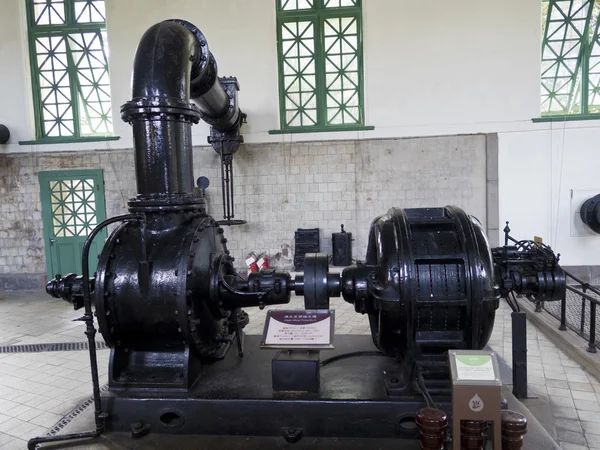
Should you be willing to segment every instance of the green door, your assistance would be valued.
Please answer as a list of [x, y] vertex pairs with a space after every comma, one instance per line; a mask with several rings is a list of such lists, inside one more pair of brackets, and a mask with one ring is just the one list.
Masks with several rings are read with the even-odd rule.
[[[104, 193], [103, 170], [75, 170], [73, 171], [48, 171], [39, 173], [40, 188], [47, 272], [48, 279], [53, 278], [55, 274], [82, 273], [81, 260], [83, 245], [88, 235], [94, 227], [106, 218]], [[89, 262], [90, 274], [93, 274], [97, 266], [97, 258], [106, 237], [106, 229], [96, 236], [90, 248]]]

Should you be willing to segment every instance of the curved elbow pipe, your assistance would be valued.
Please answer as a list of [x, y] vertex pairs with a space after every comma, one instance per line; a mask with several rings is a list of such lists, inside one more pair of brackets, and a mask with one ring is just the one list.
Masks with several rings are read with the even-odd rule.
[[194, 182], [192, 156], [191, 125], [202, 119], [219, 131], [226, 131], [240, 125], [241, 113], [234, 96], [224, 89], [217, 76], [217, 66], [204, 37], [198, 28], [188, 22], [180, 20], [168, 20], [150, 27], [142, 37], [137, 49], [134, 64], [132, 87], [132, 100], [121, 107], [122, 119], [132, 124], [133, 130], [138, 201], [134, 206], [139, 207], [139, 201], [150, 202], [152, 206], [187, 203], [202, 203], [193, 193]]

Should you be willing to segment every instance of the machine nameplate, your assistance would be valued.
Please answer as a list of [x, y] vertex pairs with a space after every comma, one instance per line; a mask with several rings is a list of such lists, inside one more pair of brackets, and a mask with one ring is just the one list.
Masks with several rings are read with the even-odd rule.
[[314, 349], [333, 348], [334, 310], [276, 310], [267, 312], [261, 347], [266, 348], [291, 348]]

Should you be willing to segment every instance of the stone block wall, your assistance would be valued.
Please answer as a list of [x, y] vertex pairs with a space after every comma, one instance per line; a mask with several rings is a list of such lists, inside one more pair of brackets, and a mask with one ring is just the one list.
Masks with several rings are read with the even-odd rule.
[[[354, 258], [364, 258], [370, 222], [391, 207], [422, 207], [454, 204], [479, 218], [485, 225], [488, 217], [497, 217], [497, 202], [493, 188], [498, 176], [489, 170], [497, 156], [486, 135], [467, 135], [418, 138], [262, 144], [243, 145], [234, 157], [236, 218], [247, 220], [248, 224], [226, 228], [227, 243], [240, 268], [249, 252], [268, 253], [273, 266], [290, 269], [293, 261], [294, 231], [298, 228], [321, 228], [321, 250], [331, 253], [331, 233], [339, 231], [341, 223], [353, 236]], [[0, 290], [40, 288], [45, 278], [44, 242], [38, 176], [39, 171], [103, 168], [104, 174], [107, 217], [127, 213], [127, 199], [135, 195], [135, 174], [132, 149], [88, 152], [39, 153], [0, 155]], [[194, 174], [209, 176], [211, 184], [207, 191], [209, 212], [218, 220], [222, 217], [219, 157], [211, 148], [202, 146], [194, 149]], [[499, 228], [497, 223], [489, 223], [490, 230]]]

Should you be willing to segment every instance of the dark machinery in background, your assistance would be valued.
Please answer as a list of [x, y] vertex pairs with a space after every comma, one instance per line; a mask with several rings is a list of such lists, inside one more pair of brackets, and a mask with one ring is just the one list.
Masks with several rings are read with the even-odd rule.
[[[501, 296], [507, 298], [515, 293], [526, 297], [531, 301], [537, 304], [543, 301], [557, 301], [562, 299], [566, 291], [566, 278], [564, 270], [559, 265], [560, 255], [556, 255], [550, 247], [540, 242], [528, 240], [517, 241], [509, 235], [510, 229], [507, 222], [505, 229], [505, 246], [493, 249], [493, 253], [496, 275], [496, 281], [499, 285]], [[514, 302], [513, 309], [517, 309], [518, 305]]]
[[9, 141], [10, 137], [10, 133], [9, 128], [2, 124], [0, 124], [0, 145], [6, 144]]
[[345, 231], [343, 223], [341, 226], [341, 231], [337, 233], [332, 233], [332, 264], [335, 266], [347, 266], [351, 265], [353, 261], [352, 256], [352, 234]]
[[590, 229], [596, 233], [600, 233], [600, 194], [597, 195], [586, 200], [581, 207], [580, 216], [585, 225], [587, 225]]
[[[392, 209], [372, 223], [365, 262], [345, 269], [341, 275], [328, 272], [327, 254], [307, 254], [303, 273], [293, 278], [286, 271], [268, 270], [250, 274], [246, 281], [236, 273], [221, 226], [206, 213], [202, 191], [193, 187], [191, 125], [201, 119], [212, 125], [210, 141], [225, 161], [241, 143], [240, 128], [243, 118], [236, 101], [237, 83], [234, 78], [217, 79], [216, 64], [202, 33], [188, 22], [173, 19], [151, 27], [142, 38], [136, 54], [133, 79], [133, 100], [122, 106], [122, 116], [133, 128], [138, 196], [129, 202], [130, 214], [107, 219], [90, 234], [83, 248], [83, 276], [69, 275], [49, 281], [46, 292], [83, 308], [89, 343], [94, 394], [96, 429], [90, 432], [32, 439], [30, 449], [42, 442], [98, 436], [105, 431], [131, 431], [135, 438], [151, 431], [156, 433], [283, 436], [290, 441], [306, 436], [390, 437], [415, 435], [410, 425], [420, 407], [433, 401], [450, 414], [450, 386], [447, 349], [482, 349], [490, 338], [501, 291], [531, 286], [525, 257], [521, 266], [512, 250], [493, 258], [481, 225], [458, 207], [405, 209]], [[291, 293], [304, 296], [306, 309], [329, 309], [329, 298], [342, 295], [360, 313], [369, 315], [372, 336], [336, 336], [336, 356], [322, 362], [321, 389], [317, 394], [274, 392], [269, 377], [274, 350], [259, 350], [260, 337], [242, 334], [249, 317], [241, 308], [289, 303]], [[92, 301], [101, 333], [110, 348], [109, 391], [101, 396], [98, 381]], [[94, 277], [87, 266], [90, 243], [104, 226], [121, 222], [106, 241]], [[500, 291], [494, 281], [495, 265], [502, 264], [507, 278]], [[527, 280], [518, 285], [517, 272]]]
[[316, 253], [320, 252], [320, 229], [318, 228], [304, 229], [298, 228], [295, 233], [294, 244], [294, 266], [295, 270], [303, 270], [304, 266], [305, 255], [311, 253]]
[[505, 237], [504, 247], [493, 248], [492, 253], [494, 262], [496, 282], [499, 286], [501, 296], [505, 299], [513, 311], [511, 315], [513, 344], [512, 350], [513, 370], [513, 392], [517, 398], [527, 398], [527, 358], [526, 313], [521, 310], [516, 295], [523, 296], [536, 305], [536, 311], [541, 311], [541, 304], [545, 301], [560, 301], [565, 297], [567, 288], [566, 273], [559, 264], [560, 255], [556, 255], [550, 247], [540, 242], [525, 240], [518, 241], [510, 236], [510, 229], [507, 222], [504, 229]]

